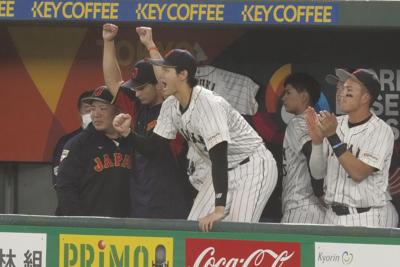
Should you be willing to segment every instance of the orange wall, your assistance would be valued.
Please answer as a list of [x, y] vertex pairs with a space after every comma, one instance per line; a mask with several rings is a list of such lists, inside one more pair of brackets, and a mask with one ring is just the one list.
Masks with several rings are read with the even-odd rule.
[[[74, 26], [1, 26], [0, 31], [1, 48], [0, 53], [0, 110], [1, 118], [0, 161], [41, 162], [50, 161], [54, 145], [60, 136], [79, 127], [78, 115], [76, 109], [76, 100], [82, 91], [94, 88], [103, 83], [102, 70], [102, 51], [101, 24], [89, 28]], [[211, 60], [228, 45], [241, 35], [241, 30], [214, 30], [197, 28], [172, 28], [167, 30], [163, 28], [154, 28], [154, 34], [160, 42], [159, 47], [162, 52], [174, 48], [185, 48], [194, 52], [193, 48], [197, 42]], [[130, 67], [137, 60], [147, 56], [146, 52], [138, 40], [133, 26], [121, 28], [117, 43], [118, 54], [124, 77], [129, 78]]]

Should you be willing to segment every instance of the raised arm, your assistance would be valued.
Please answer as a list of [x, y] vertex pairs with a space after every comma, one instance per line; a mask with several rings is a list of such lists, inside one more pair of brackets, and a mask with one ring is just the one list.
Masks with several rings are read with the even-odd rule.
[[[153, 40], [152, 32], [152, 28], [148, 27], [137, 27], [136, 30], [141, 42], [146, 48], [149, 52], [151, 58], [154, 59], [161, 59], [163, 58], [158, 49], [154, 41]], [[157, 79], [158, 80], [159, 80], [161, 72], [161, 67], [153, 65], [155, 75]]]
[[125, 114], [121, 113], [116, 116], [113, 121], [113, 126], [120, 135], [126, 138], [130, 138], [132, 142], [135, 149], [139, 151], [142, 155], [150, 156], [159, 151], [162, 146], [169, 146], [169, 140], [158, 135], [153, 133], [149, 136], [142, 136], [132, 131], [130, 127], [132, 118], [129, 114]]
[[103, 52], [103, 72], [105, 83], [113, 95], [116, 96], [118, 92], [119, 88], [123, 81], [120, 69], [117, 60], [114, 39], [118, 32], [118, 26], [108, 23], [103, 25], [103, 32], [102, 34], [104, 43]]

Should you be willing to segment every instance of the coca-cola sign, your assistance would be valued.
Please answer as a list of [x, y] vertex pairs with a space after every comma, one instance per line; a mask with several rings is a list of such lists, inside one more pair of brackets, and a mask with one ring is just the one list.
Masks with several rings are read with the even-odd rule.
[[286, 267], [284, 266], [292, 267], [301, 266], [300, 249], [300, 243], [292, 242], [271, 242], [257, 241], [235, 240], [203, 239], [188, 238], [186, 241], [186, 267]]

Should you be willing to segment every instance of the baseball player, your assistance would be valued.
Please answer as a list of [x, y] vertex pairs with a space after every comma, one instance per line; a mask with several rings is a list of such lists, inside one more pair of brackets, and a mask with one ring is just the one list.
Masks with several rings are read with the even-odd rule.
[[[163, 93], [167, 97], [162, 106], [154, 131], [155, 135], [150, 140], [141, 138], [135, 133], [130, 133], [137, 146], [141, 143], [146, 145], [157, 144], [157, 140], [173, 139], [179, 131], [185, 138], [192, 149], [200, 156], [210, 162], [212, 179], [205, 180], [201, 187], [188, 218], [190, 220], [199, 220], [200, 230], [209, 231], [215, 222], [222, 220], [244, 222], [257, 222], [268, 199], [276, 184], [277, 178], [277, 170], [276, 163], [271, 154], [265, 147], [262, 140], [238, 112], [225, 100], [211, 91], [197, 85], [195, 77], [196, 69], [196, 60], [187, 50], [173, 49], [163, 59], [153, 41], [151, 28], [139, 27], [137, 31], [141, 41], [149, 51], [152, 59], [150, 61], [154, 66], [156, 76], [163, 86]], [[120, 114], [114, 121], [114, 127], [125, 136], [129, 134], [130, 116], [126, 114]]]
[[[259, 85], [258, 85], [248, 77], [222, 69], [207, 65], [197, 66], [195, 78], [198, 80], [198, 84], [207, 89], [208, 89], [221, 96], [234, 108], [241, 114], [250, 118], [257, 112], [258, 106], [255, 97], [259, 89]], [[210, 164], [197, 154], [193, 149], [189, 148], [187, 155], [188, 163], [188, 175], [191, 183], [198, 191], [200, 186], [206, 178], [203, 177], [211, 177]]]
[[[184, 167], [180, 165], [180, 158], [183, 162], [186, 154], [174, 155], [170, 143], [166, 143], [153, 150], [142, 150], [138, 147], [134, 147], [133, 168], [130, 184], [131, 202], [131, 216], [137, 218], [187, 219], [193, 199], [190, 193], [189, 183], [184, 172]], [[118, 31], [118, 26], [111, 24], [104, 24], [103, 29], [104, 50], [103, 59], [103, 68], [105, 81], [111, 92], [115, 97], [115, 104], [124, 112], [131, 114], [135, 119], [134, 128], [137, 133], [144, 136], [152, 135], [163, 101], [163, 97], [151, 64], [142, 60], [137, 62], [133, 68], [132, 75], [129, 80], [123, 82], [116, 55], [114, 40]]]
[[330, 224], [356, 226], [397, 227], [398, 215], [390, 200], [390, 196], [387, 190], [388, 186], [388, 173], [393, 149], [394, 137], [393, 132], [387, 124], [370, 111], [371, 106], [378, 96], [380, 91], [380, 83], [375, 73], [366, 69], [357, 69], [352, 74], [342, 69], [337, 69], [336, 74], [339, 79], [345, 81], [340, 102], [340, 108], [346, 115], [338, 117], [327, 112], [321, 112], [318, 116], [310, 107], [305, 118], [309, 128], [309, 133], [313, 143], [310, 161], [310, 169], [314, 177], [325, 177], [325, 201], [329, 206], [325, 218], [325, 223]]
[[309, 169], [309, 162], [311, 151], [311, 139], [308, 134], [305, 120], [304, 113], [308, 106], [314, 106], [317, 102], [320, 96], [320, 85], [313, 77], [305, 73], [294, 73], [287, 77], [284, 84], [283, 104], [287, 112], [295, 115], [289, 122], [287, 126], [283, 143], [283, 162], [282, 199], [283, 215], [281, 223], [296, 223], [323, 224], [325, 215], [325, 209], [318, 198], [323, 195], [322, 184], [324, 179], [314, 179], [311, 175]]

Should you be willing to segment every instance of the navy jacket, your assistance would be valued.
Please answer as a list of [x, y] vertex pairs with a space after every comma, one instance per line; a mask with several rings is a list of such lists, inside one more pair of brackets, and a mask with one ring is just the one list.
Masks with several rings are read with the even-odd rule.
[[129, 193], [129, 178], [131, 174], [131, 147], [130, 140], [121, 138], [116, 140], [111, 140], [101, 132], [97, 131], [91, 124], [85, 130], [67, 142], [61, 155], [61, 160], [58, 171], [56, 188], [58, 199], [58, 206], [55, 215], [87, 216], [128, 217], [130, 208]]
[[[130, 184], [131, 200], [132, 205], [131, 216], [137, 218], [186, 219], [188, 215], [193, 202], [193, 189], [191, 186], [186, 173], [186, 160], [185, 151], [175, 155], [168, 142], [160, 146], [154, 153], [145, 155], [136, 148], [133, 155], [134, 159], [133, 169], [133, 173]], [[148, 136], [152, 134], [161, 108], [161, 104], [153, 106], [142, 105], [131, 90], [120, 88], [117, 98], [116, 105], [124, 112], [129, 113], [136, 119], [135, 124], [135, 130], [139, 135]], [[136, 108], [132, 109], [132, 102]]]
[[52, 158], [52, 171], [53, 169], [52, 182], [53, 186], [57, 185], [56, 184], [56, 178], [58, 171], [60, 160], [61, 155], [64, 147], [67, 142], [75, 136], [82, 132], [83, 128], [79, 128], [61, 137], [58, 141], [55, 147]]
[[[190, 191], [187, 187], [188, 179], [185, 174], [184, 169], [180, 164], [179, 160], [172, 154], [170, 145], [167, 142], [162, 144], [153, 154], [144, 155], [136, 148], [134, 158], [134, 174], [131, 183], [131, 189], [133, 202], [132, 216], [143, 218], [157, 218], [186, 219], [191, 208]], [[139, 107], [135, 131], [139, 134], [145, 136], [152, 134], [154, 128], [161, 108], [161, 104], [151, 107], [143, 105]]]

